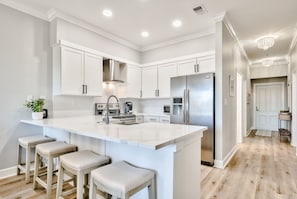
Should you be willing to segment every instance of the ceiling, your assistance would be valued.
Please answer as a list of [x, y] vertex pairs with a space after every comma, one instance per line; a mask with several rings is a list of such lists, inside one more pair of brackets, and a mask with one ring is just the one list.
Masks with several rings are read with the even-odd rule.
[[[237, 37], [241, 44], [251, 64], [255, 64], [260, 61], [266, 58], [285, 59], [289, 53], [290, 46], [297, 31], [297, 0], [219, 0], [123, 0], [19, 0], [5, 0], [5, 3], [9, 1], [46, 15], [53, 9], [74, 17], [97, 27], [117, 37], [125, 40], [139, 47], [139, 49], [145, 49], [158, 44], [183, 38], [201, 34], [211, 33], [215, 31], [215, 17], [225, 12], [227, 13], [228, 18], [234, 29]], [[266, 35], [272, 35], [276, 37], [275, 44], [273, 47], [265, 51], [257, 48], [256, 39]], [[203, 15], [197, 15], [192, 9], [202, 4], [206, 8], [207, 13]], [[183, 23], [181, 28], [173, 28], [171, 25], [173, 19], [180, 19]], [[113, 16], [109, 18], [102, 16], [102, 10], [107, 8], [113, 11]], [[146, 30], [151, 34], [148, 38], [141, 37], [140, 32]]]

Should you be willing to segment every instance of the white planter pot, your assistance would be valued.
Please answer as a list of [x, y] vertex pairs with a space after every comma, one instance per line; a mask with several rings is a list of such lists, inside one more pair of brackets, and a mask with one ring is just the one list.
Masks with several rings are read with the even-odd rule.
[[35, 120], [39, 120], [43, 119], [43, 112], [32, 112], [32, 119]]

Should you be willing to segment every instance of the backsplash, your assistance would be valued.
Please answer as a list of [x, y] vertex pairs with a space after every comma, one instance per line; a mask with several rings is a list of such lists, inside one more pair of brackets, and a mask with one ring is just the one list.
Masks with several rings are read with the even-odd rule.
[[170, 103], [170, 99], [168, 98], [164, 99], [141, 99], [140, 102], [140, 112], [144, 113], [148, 113], [163, 114], [163, 106], [165, 105], [169, 105]]

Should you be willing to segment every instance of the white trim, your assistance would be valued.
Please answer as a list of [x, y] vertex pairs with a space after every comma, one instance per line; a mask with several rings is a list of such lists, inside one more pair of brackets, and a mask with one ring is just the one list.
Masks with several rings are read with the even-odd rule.
[[292, 40], [288, 53], [288, 55], [292, 55], [291, 54], [293, 51], [297, 43], [297, 24], [295, 28], [295, 33]]
[[2, 4], [9, 7], [22, 12], [28, 14], [28, 15], [36, 17], [46, 21], [49, 21], [47, 15], [45, 15], [45, 14], [41, 12], [19, 3], [9, 0], [0, 0], [0, 4]]
[[58, 45], [65, 46], [76, 49], [82, 50], [87, 52], [93, 54], [101, 56], [105, 58], [114, 59], [121, 62], [133, 65], [140, 67], [141, 67], [141, 64], [134, 62], [131, 61], [124, 58], [119, 57], [109, 54], [99, 51], [93, 49], [77, 44], [63, 40], [60, 40]]
[[232, 25], [226, 13], [223, 18], [223, 22], [226, 26], [231, 35], [236, 42], [242, 54], [245, 58], [249, 65], [251, 65], [251, 62], [248, 57], [246, 53], [242, 44], [238, 38], [237, 33], [235, 29]]
[[214, 57], [215, 55], [215, 51], [207, 51], [205, 52], [192, 54], [184, 56], [177, 57], [168, 59], [166, 59], [154, 62], [144, 63], [146, 64], [141, 64], [142, 67], [146, 67], [154, 65], [159, 65], [161, 64], [174, 62], [190, 59], [195, 58], [210, 57]]
[[222, 22], [226, 14], [226, 11], [223, 12], [219, 14], [214, 17], [213, 16], [213, 20], [217, 23], [218, 22]]
[[190, 40], [191, 40], [202, 37], [210, 35], [215, 34], [215, 27], [213, 27], [209, 29], [208, 30], [197, 33], [184, 36], [178, 37], [172, 40], [170, 40], [163, 42], [146, 46], [143, 47], [139, 50], [142, 52], [148, 51], [151, 50], [168, 46], [183, 42]]
[[277, 85], [281, 85], [281, 92], [282, 92], [281, 96], [282, 94], [281, 103], [282, 108], [284, 108], [285, 100], [284, 86], [285, 86], [284, 82], [272, 82], [270, 83], [255, 83], [253, 86], [253, 112], [252, 110], [253, 118], [253, 126], [255, 129], [257, 125], [256, 124], [256, 110], [255, 112], [256, 108], [256, 86], [264, 86]]
[[237, 151], [238, 149], [238, 145], [235, 145], [232, 149], [223, 160], [215, 160], [214, 163], [214, 167], [221, 169], [224, 169], [229, 163]]
[[0, 179], [2, 179], [13, 176], [17, 175], [17, 166], [14, 166], [12, 167], [0, 170]]
[[51, 21], [57, 18], [59, 18], [78, 26], [79, 26], [95, 33], [118, 43], [135, 50], [140, 51], [140, 47], [132, 43], [113, 34], [109, 33], [102, 29], [96, 26], [90, 24], [75, 17], [71, 16], [59, 11], [52, 9], [48, 12], [48, 13], [49, 20]]

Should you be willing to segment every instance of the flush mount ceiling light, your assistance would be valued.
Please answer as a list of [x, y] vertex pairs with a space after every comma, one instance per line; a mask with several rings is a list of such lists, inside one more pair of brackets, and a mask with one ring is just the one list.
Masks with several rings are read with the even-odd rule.
[[270, 59], [262, 61], [262, 65], [266, 66], [267, 67], [271, 66], [272, 64], [273, 66], [274, 61]]
[[274, 43], [275, 37], [271, 36], [265, 36], [267, 37], [262, 37], [258, 39], [257, 40], [257, 46], [258, 48], [266, 50], [274, 45]]
[[112, 11], [108, 9], [104, 9], [102, 12], [102, 14], [106, 17], [111, 17], [113, 15]]
[[141, 36], [145, 38], [149, 37], [150, 34], [148, 33], [150, 32], [144, 31], [142, 33], [141, 31]]
[[182, 26], [182, 21], [178, 19], [177, 19], [173, 21], [172, 24], [173, 27], [177, 28]]

